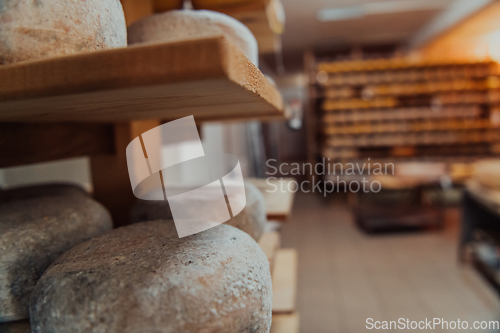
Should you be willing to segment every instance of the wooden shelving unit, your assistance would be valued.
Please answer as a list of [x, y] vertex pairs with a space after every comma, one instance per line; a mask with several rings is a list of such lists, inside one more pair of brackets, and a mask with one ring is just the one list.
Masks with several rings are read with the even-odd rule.
[[270, 232], [264, 234], [259, 242], [259, 244], [269, 260], [271, 269], [273, 285], [273, 320], [271, 332], [284, 333], [299, 333], [299, 315], [296, 309], [297, 278], [298, 264], [297, 251], [293, 249], [280, 249], [280, 234], [277, 232]]
[[[273, 284], [273, 322], [271, 332], [278, 333], [298, 333], [300, 329], [299, 326], [299, 314], [296, 308], [296, 299], [298, 284], [297, 280], [298, 276], [298, 252], [294, 249], [281, 249], [281, 237], [279, 231], [265, 232], [258, 243], [269, 260]], [[295, 189], [270, 193], [265, 190], [274, 189], [274, 186], [279, 185], [278, 180], [248, 179], [263, 193], [266, 204], [267, 214], [268, 220], [284, 222], [290, 217]], [[283, 181], [286, 189], [291, 180], [284, 178]]]
[[[283, 101], [278, 91], [238, 48], [221, 36], [176, 42], [135, 45], [130, 47], [22, 63], [0, 67], [0, 167], [16, 166], [80, 156], [90, 156], [94, 197], [108, 208], [112, 215], [115, 226], [128, 224], [129, 211], [135, 199], [130, 184], [126, 160], [126, 146], [140, 134], [167, 121], [191, 115], [199, 122], [257, 119], [262, 120], [283, 118]], [[152, 0], [121, 0], [128, 24], [154, 12]], [[282, 267], [279, 233], [271, 233], [264, 236], [260, 243], [275, 271], [274, 262]], [[278, 208], [268, 211], [270, 217], [288, 217], [294, 195], [287, 192], [283, 199], [274, 199]], [[273, 332], [282, 332], [284, 326], [288, 333], [298, 332], [298, 316], [289, 319], [279, 318], [277, 325], [273, 325]], [[257, 8], [261, 16], [264, 7]], [[284, 275], [278, 267], [278, 276]]]
[[267, 220], [284, 222], [287, 221], [291, 214], [294, 196], [297, 189], [295, 188], [296, 184], [292, 178], [272, 179], [262, 179], [252, 178], [248, 180], [251, 182], [260, 190], [264, 197], [266, 204]]
[[282, 117], [282, 100], [278, 91], [242, 53], [222, 36], [181, 42], [141, 45], [124, 48], [23, 63], [0, 67], [0, 114], [1, 142], [0, 167], [19, 165], [87, 155], [91, 157], [91, 167], [95, 197], [110, 210], [117, 225], [123, 225], [128, 219], [128, 211], [134, 199], [129, 182], [125, 154], [125, 148], [132, 139], [165, 121], [191, 115], [198, 121], [221, 120], [266, 119]]
[[312, 112], [317, 122], [310, 140], [320, 146], [311, 162], [326, 160], [332, 163], [362, 162], [369, 157], [373, 159], [390, 158], [392, 162], [423, 159], [441, 160], [450, 157], [473, 159], [500, 154], [500, 66], [494, 62], [473, 63], [457, 62], [416, 62], [405, 59], [387, 59], [332, 62], [309, 55], [306, 65], [310, 79], [310, 89]]
[[205, 0], [200, 4], [194, 0], [194, 5], [195, 9], [206, 9], [220, 12], [233, 17], [247, 26], [256, 38], [259, 49], [259, 53], [271, 53], [275, 52], [276, 38], [276, 33], [273, 29], [273, 26], [279, 25], [275, 30], [281, 30], [284, 28], [278, 23], [278, 19], [275, 12], [269, 8], [273, 6], [273, 2], [279, 2], [279, 0], [254, 0], [250, 1], [245, 1], [229, 3], [225, 5], [221, 5], [218, 3], [210, 5]]
[[54, 122], [59, 121], [112, 122], [145, 119], [173, 119], [192, 114], [198, 120], [214, 120], [282, 117], [282, 102], [280, 94], [263, 75], [243, 54], [239, 49], [222, 37], [176, 42], [133, 46], [125, 48], [96, 52], [0, 67], [0, 122]]

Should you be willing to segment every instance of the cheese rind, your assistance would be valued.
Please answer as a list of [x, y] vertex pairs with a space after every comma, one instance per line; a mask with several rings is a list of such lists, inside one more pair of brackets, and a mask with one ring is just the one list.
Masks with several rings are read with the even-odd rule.
[[244, 24], [229, 16], [221, 13], [205, 10], [175, 10], [150, 16], [133, 23], [128, 29], [128, 40], [129, 44], [148, 42], [163, 42], [184, 40], [223, 35], [240, 48], [253, 64], [258, 65], [258, 48], [256, 39], [250, 31]]
[[0, 2], [0, 64], [9, 64], [22, 61], [33, 60], [112, 48], [123, 47], [127, 45], [126, 27], [123, 9], [119, 0], [24, 0], [5, 0]]
[[179, 239], [172, 221], [159, 220], [122, 227], [75, 247], [57, 259], [45, 273], [37, 285], [31, 299], [30, 316], [33, 332], [74, 333], [80, 332], [95, 333], [177, 332], [188, 333], [210, 332], [227, 333], [244, 332], [269, 333], [271, 325], [272, 301], [272, 285], [268, 260], [256, 242], [247, 234], [231, 226], [221, 225], [203, 232]]
[[[247, 233], [253, 238], [258, 241], [262, 235], [267, 221], [265, 202], [263, 195], [256, 186], [249, 182], [245, 182], [246, 204], [242, 211], [225, 223], [225, 224], [233, 226]], [[174, 219], [168, 202], [164, 200], [160, 201], [154, 200], [137, 200], [131, 211], [131, 223], [145, 222], [161, 219], [169, 220]], [[191, 203], [182, 208], [200, 211], [208, 211], [211, 209], [208, 206], [213, 203], [209, 200], [200, 200], [194, 205]]]

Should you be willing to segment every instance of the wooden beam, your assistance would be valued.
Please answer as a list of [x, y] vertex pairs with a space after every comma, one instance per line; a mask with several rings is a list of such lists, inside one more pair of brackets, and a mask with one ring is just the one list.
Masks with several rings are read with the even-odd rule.
[[50, 161], [74, 157], [85, 156], [90, 156], [98, 154], [110, 154], [114, 153], [113, 135], [114, 131], [112, 125], [106, 124], [62, 123], [0, 123], [0, 167], [9, 167]]
[[91, 157], [91, 171], [93, 183], [94, 197], [100, 202], [106, 206], [111, 213], [115, 227], [128, 224], [130, 219], [130, 209], [135, 201], [129, 177], [126, 156], [126, 146], [135, 138], [146, 131], [160, 125], [160, 120], [147, 120], [145, 121], [135, 121], [127, 123], [120, 123], [115, 125], [115, 149], [116, 153], [113, 155], [98, 155]]
[[83, 121], [88, 122], [116, 122], [143, 119], [175, 119], [190, 115], [201, 118], [222, 119], [248, 117], [282, 116], [283, 103], [278, 91], [237, 47], [222, 37], [208, 37], [194, 40], [179, 41], [156, 44], [143, 44], [129, 47], [55, 58], [0, 67], [0, 121], [39, 122]]

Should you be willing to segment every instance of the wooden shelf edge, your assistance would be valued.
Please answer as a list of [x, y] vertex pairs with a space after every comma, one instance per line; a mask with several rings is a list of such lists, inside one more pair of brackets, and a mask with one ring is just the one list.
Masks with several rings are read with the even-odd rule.
[[[266, 211], [268, 220], [287, 221], [290, 215], [292, 210], [294, 197], [297, 190], [294, 183], [292, 190], [289, 183], [295, 180], [292, 178], [268, 179], [251, 178], [247, 179], [256, 186], [260, 190], [264, 197], [266, 204]], [[285, 185], [281, 186], [280, 182], [284, 182]]]
[[273, 314], [291, 313], [295, 311], [296, 303], [297, 282], [298, 266], [298, 255], [296, 249], [282, 249], [277, 252], [274, 265], [273, 274]]
[[300, 329], [300, 320], [299, 313], [295, 312], [290, 314], [277, 314], [272, 316], [272, 322], [271, 333], [299, 333]]
[[0, 121], [32, 122], [41, 121], [99, 121], [104, 122], [127, 121], [137, 119], [169, 119], [192, 115], [214, 119], [274, 117], [283, 116], [283, 102], [279, 92], [238, 48], [221, 36], [164, 43], [134, 45], [129, 47], [27, 62], [0, 67]]
[[281, 242], [281, 238], [279, 232], [274, 231], [272, 232], [267, 232], [262, 235], [258, 243], [262, 250], [265, 254], [268, 259], [270, 266], [271, 273], [273, 272], [274, 264], [277, 252], [279, 251]]

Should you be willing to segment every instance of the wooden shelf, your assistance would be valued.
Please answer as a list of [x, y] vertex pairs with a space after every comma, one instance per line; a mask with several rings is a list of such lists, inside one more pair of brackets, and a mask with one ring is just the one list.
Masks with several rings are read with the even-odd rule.
[[299, 333], [300, 327], [300, 319], [298, 313], [293, 313], [291, 314], [277, 314], [272, 316], [272, 322], [271, 333]]
[[292, 313], [296, 310], [297, 276], [298, 274], [298, 255], [296, 249], [281, 249], [276, 254], [272, 277], [273, 285], [273, 314]]
[[274, 231], [272, 232], [267, 232], [262, 235], [258, 243], [262, 250], [265, 254], [269, 262], [271, 272], [273, 272], [274, 264], [276, 255], [280, 248], [281, 238], [279, 232]]
[[282, 98], [277, 90], [238, 48], [221, 36], [194, 40], [154, 44], [144, 44], [123, 48], [22, 63], [0, 67], [0, 122], [115, 122], [146, 119], [174, 119], [193, 114], [196, 120], [259, 119], [283, 117]]
[[267, 216], [268, 220], [286, 221], [291, 213], [294, 195], [296, 191], [296, 183], [291, 183], [294, 178], [268, 179], [261, 179], [253, 178], [248, 180], [253, 183], [262, 193], [265, 199]]
[[263, 54], [275, 52], [275, 34], [271, 27], [271, 21], [275, 22], [278, 20], [275, 16], [274, 11], [269, 11], [267, 7], [271, 5], [269, 0], [263, 0], [261, 1], [257, 1], [243, 2], [238, 4], [222, 6], [210, 6], [206, 5], [197, 8], [195, 3], [195, 9], [207, 9], [223, 13], [236, 19], [246, 25], [255, 37], [257, 41], [259, 49], [259, 53]]

